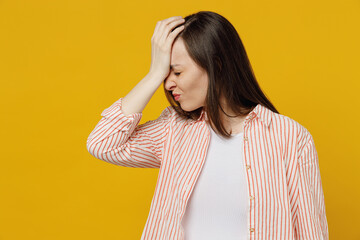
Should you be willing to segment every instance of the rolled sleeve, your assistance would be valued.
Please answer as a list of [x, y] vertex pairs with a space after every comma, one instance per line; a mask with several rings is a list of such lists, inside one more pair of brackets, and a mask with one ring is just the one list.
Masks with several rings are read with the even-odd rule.
[[124, 113], [122, 110], [122, 99], [124, 98], [121, 98], [118, 100], [109, 107], [104, 110], [100, 115], [108, 121], [113, 123], [109, 126], [119, 130], [122, 131], [126, 131], [133, 132], [134, 128], [138, 125], [142, 117], [142, 113], [133, 113], [127, 116], [126, 117]]
[[87, 150], [95, 157], [106, 162], [125, 167], [146, 168], [160, 168], [164, 143], [166, 138], [167, 128], [170, 116], [169, 106], [163, 110], [161, 114], [157, 119], [148, 121], [146, 123], [139, 125], [143, 113], [135, 113], [125, 116], [122, 110], [122, 98], [121, 98], [104, 110], [101, 114], [102, 118], [90, 134], [87, 140]]

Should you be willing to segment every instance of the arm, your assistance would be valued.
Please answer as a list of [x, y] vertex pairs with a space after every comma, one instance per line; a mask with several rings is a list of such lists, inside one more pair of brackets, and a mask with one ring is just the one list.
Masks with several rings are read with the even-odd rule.
[[170, 107], [166, 108], [157, 119], [138, 126], [143, 110], [157, 89], [169, 74], [170, 70], [170, 61], [172, 44], [176, 36], [184, 27], [172, 29], [184, 21], [181, 16], [173, 17], [157, 22], [154, 33], [151, 39], [152, 50], [150, 71], [123, 99], [121, 98], [101, 114], [102, 118], [90, 135], [87, 140], [87, 148], [90, 153], [97, 158], [118, 165], [127, 167], [154, 168], [159, 168], [161, 163], [163, 147], [170, 118]]
[[297, 221], [295, 228], [297, 239], [301, 240], [304, 239], [311, 239], [328, 240], [329, 238], [328, 227], [325, 208], [325, 202], [320, 173], [318, 157], [313, 138], [312, 138], [311, 134], [309, 140], [299, 158], [299, 186], [298, 190], [299, 196], [298, 202]]
[[143, 113], [132, 113], [126, 117], [122, 109], [122, 97], [108, 108], [101, 113], [102, 118], [88, 137], [87, 142], [87, 149], [93, 156], [99, 159], [119, 166], [141, 168], [159, 168], [161, 163], [162, 153], [170, 116], [170, 112], [169, 107], [163, 110], [161, 114], [157, 119], [138, 125]]
[[138, 125], [142, 117], [142, 112], [145, 107], [164, 79], [162, 76], [153, 72], [149, 72], [124, 98], [121, 98], [101, 113], [102, 118], [88, 137], [87, 142], [87, 150], [95, 157], [110, 163], [126, 167], [153, 168], [160, 168], [162, 146], [165, 136], [166, 129], [169, 116], [169, 109], [167, 108], [163, 111], [158, 119], [143, 124], [139, 126]]

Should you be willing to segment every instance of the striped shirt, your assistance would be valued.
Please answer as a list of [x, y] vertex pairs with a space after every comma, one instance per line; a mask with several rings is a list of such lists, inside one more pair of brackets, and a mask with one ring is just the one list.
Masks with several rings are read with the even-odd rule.
[[[243, 132], [243, 156], [246, 166], [246, 178], [249, 196], [248, 233], [248, 240], [263, 239], [278, 240], [303, 239], [316, 240], [329, 238], [328, 227], [325, 209], [325, 203], [320, 174], [318, 157], [313, 138], [307, 129], [291, 118], [274, 112], [259, 103], [245, 118]], [[125, 116], [122, 110], [122, 97], [101, 113], [102, 118], [90, 134], [87, 140], [87, 149], [94, 157], [115, 165], [126, 167], [151, 168], [159, 168], [159, 173], [149, 213], [142, 235], [141, 240], [156, 240], [185, 240], [185, 235], [181, 223], [189, 197], [197, 180], [205, 160], [210, 140], [210, 131], [206, 122], [208, 118], [204, 109], [197, 120], [183, 118], [170, 106], [164, 109], [158, 118], [139, 125], [143, 113], [135, 113]]]

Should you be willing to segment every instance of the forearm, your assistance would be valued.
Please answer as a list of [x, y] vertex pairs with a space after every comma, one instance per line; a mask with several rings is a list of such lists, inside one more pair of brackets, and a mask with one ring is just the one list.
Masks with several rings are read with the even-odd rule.
[[125, 115], [126, 116], [127, 116], [134, 113], [138, 113], [142, 112], [145, 107], [148, 103], [156, 91], [163, 81], [164, 80], [159, 78], [157, 74], [153, 74], [149, 72], [123, 99], [122, 104], [122, 109]]

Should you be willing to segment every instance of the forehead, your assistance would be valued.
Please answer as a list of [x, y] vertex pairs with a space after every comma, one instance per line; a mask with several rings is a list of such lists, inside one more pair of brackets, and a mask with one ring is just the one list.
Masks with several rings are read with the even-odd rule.
[[172, 48], [171, 57], [171, 61], [176, 67], [176, 64], [183, 64], [187, 61], [189, 61], [189, 56], [187, 52], [186, 48], [182, 39], [180, 38], [178, 38], [174, 43]]

